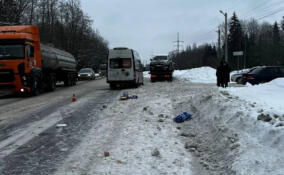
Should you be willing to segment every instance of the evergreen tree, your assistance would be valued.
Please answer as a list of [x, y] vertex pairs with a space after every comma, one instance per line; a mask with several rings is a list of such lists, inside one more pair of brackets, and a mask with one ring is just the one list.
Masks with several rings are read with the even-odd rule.
[[282, 18], [281, 24], [281, 28], [284, 32], [284, 15]]
[[243, 51], [243, 46], [242, 42], [243, 38], [243, 34], [241, 24], [235, 12], [231, 18], [229, 25], [228, 45], [228, 49], [229, 53], [228, 52], [229, 59], [229, 63], [232, 69], [237, 69], [238, 65], [238, 59], [233, 57], [233, 52], [238, 51]]
[[276, 65], [280, 64], [280, 40], [281, 42], [280, 36], [280, 32], [279, 27], [277, 22], [275, 22], [273, 28], [273, 56], [272, 60], [273, 58], [273, 63], [271, 64]]
[[279, 45], [280, 41], [280, 31], [278, 25], [277, 21], [276, 23], [275, 21], [273, 28], [273, 41], [274, 45]]

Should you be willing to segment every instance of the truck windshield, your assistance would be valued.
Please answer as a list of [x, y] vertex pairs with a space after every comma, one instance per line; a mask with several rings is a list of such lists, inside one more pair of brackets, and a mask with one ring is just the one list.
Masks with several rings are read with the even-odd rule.
[[24, 59], [25, 57], [25, 52], [24, 45], [0, 45], [0, 59], [3, 60], [20, 59]]
[[167, 60], [167, 56], [155, 56], [153, 59], [153, 60], [158, 61], [163, 60]]
[[132, 64], [131, 63], [131, 58], [118, 58], [114, 59], [111, 59], [110, 62], [110, 68], [115, 69], [126, 68], [130, 68]]

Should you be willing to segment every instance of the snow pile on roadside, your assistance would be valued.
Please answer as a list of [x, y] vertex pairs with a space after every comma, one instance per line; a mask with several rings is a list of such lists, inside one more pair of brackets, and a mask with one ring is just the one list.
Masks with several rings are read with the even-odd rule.
[[[284, 124], [284, 118], [283, 111], [278, 117], [271, 115], [272, 119], [269, 123], [256, 119], [261, 115], [266, 113], [267, 111], [257, 104], [252, 104], [229, 94], [226, 90], [221, 90], [216, 87], [212, 87], [199, 84], [178, 84], [174, 86], [175, 92], [173, 95], [175, 103], [174, 107], [178, 111], [184, 111], [189, 110], [193, 115], [193, 119], [189, 122], [184, 123], [185, 130], [197, 135], [189, 141], [196, 144], [197, 151], [195, 151], [196, 157], [199, 157], [201, 162], [206, 165], [212, 175], [228, 174], [245, 175], [284, 175], [284, 154], [282, 154], [284, 146], [284, 125], [279, 125], [280, 123]], [[280, 81], [270, 83], [275, 85], [279, 88], [282, 86]]]
[[197, 68], [186, 70], [178, 70], [174, 71], [174, 72], [173, 76], [178, 79], [181, 80], [185, 80], [197, 83], [216, 83], [216, 71], [214, 68], [208, 67], [199, 67], [201, 68]]
[[143, 74], [144, 78], [150, 78], [150, 76], [149, 71], [144, 71]]
[[268, 83], [252, 86], [241, 87], [237, 88], [233, 87], [226, 89], [229, 93], [242, 99], [252, 103], [256, 103], [260, 105], [267, 110], [272, 108], [272, 109], [277, 111], [275, 112], [280, 112], [284, 113], [284, 92], [283, 94], [284, 88], [284, 78], [280, 78], [272, 81]]

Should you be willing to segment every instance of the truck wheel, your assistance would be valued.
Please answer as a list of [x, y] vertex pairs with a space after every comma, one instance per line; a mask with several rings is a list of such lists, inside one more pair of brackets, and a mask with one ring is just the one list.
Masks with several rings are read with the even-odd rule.
[[139, 87], [139, 83], [134, 82], [136, 83], [134, 83], [134, 88], [138, 88]]
[[117, 89], [116, 88], [116, 84], [112, 83], [110, 83], [110, 88], [113, 90]]
[[34, 96], [35, 96], [39, 95], [40, 91], [40, 82], [38, 77], [36, 76], [35, 75], [32, 79], [32, 80], [31, 95]]
[[49, 82], [48, 87], [48, 91], [54, 91], [56, 88], [56, 78], [53, 76], [51, 76]]
[[69, 74], [68, 74], [64, 81], [64, 86], [71, 86], [72, 82]]
[[73, 78], [72, 82], [73, 80], [73, 85], [76, 85], [77, 84], [77, 80], [78, 79], [74, 78]]

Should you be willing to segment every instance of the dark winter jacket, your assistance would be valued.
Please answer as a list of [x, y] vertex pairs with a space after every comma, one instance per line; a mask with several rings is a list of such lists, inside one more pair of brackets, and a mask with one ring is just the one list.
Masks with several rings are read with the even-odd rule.
[[216, 73], [217, 79], [218, 82], [221, 83], [228, 83], [230, 80], [230, 71], [231, 71], [229, 66], [226, 62], [222, 61], [217, 69]]

